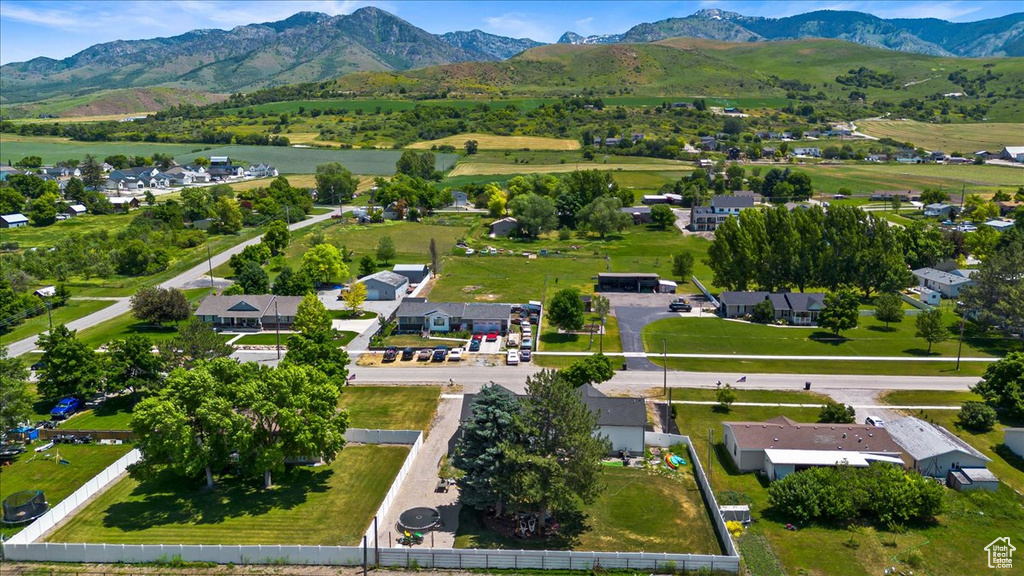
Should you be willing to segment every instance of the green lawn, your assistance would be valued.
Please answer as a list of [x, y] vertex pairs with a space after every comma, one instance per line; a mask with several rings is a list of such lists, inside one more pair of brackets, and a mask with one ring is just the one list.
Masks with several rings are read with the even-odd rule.
[[418, 348], [433, 348], [439, 345], [445, 345], [450, 347], [464, 345], [468, 345], [466, 339], [461, 339], [461, 344], [454, 339], [450, 340], [440, 340], [422, 337], [418, 334], [392, 334], [384, 339], [384, 346], [393, 346], [399, 348], [411, 347]]
[[[725, 421], [762, 421], [782, 414], [800, 422], [814, 422], [818, 412], [817, 408], [733, 407], [730, 413], [717, 412], [712, 406], [678, 405], [676, 422], [682, 433], [690, 436], [699, 454], [708, 454], [708, 428], [715, 431], [716, 451], [711, 463], [703, 462], [711, 471], [711, 483], [721, 504], [749, 503], [756, 522], [749, 528], [750, 535], [764, 538], [782, 564], [786, 573], [831, 576], [879, 574], [879, 566], [900, 566], [914, 550], [921, 554], [924, 563], [913, 572], [925, 574], [980, 574], [984, 572], [986, 559], [983, 547], [1003, 532], [1019, 533], [1024, 526], [1023, 499], [1005, 486], [996, 494], [984, 492], [958, 493], [950, 490], [945, 493], [945, 510], [935, 523], [908, 526], [908, 533], [895, 536], [890, 532], [868, 526], [855, 532], [827, 525], [803, 525], [795, 532], [785, 530], [786, 517], [767, 514], [767, 492], [762, 480], [752, 473], [741, 474], [734, 471], [721, 443], [722, 432], [721, 423]], [[778, 397], [779, 402], [790, 402], [792, 395]], [[753, 549], [743, 546], [743, 553]]]
[[177, 335], [177, 325], [172, 323], [161, 326], [154, 326], [137, 320], [131, 311], [96, 325], [80, 330], [77, 335], [84, 342], [93, 348], [97, 348], [115, 339], [122, 338], [130, 334], [137, 334], [145, 336], [155, 342], [170, 340]]
[[883, 403], [892, 405], [913, 406], [958, 406], [967, 401], [983, 401], [982, 397], [971, 392], [930, 391], [926, 390], [901, 390], [885, 392], [880, 398]]
[[127, 395], [110, 398], [97, 408], [80, 412], [61, 424], [60, 429], [107, 430], [131, 430], [130, 422], [133, 409], [139, 398], [135, 393]]
[[[823, 329], [768, 326], [714, 318], [670, 318], [657, 321], [645, 327], [643, 333], [645, 349], [649, 352], [660, 352], [662, 340], [668, 340], [668, 353], [696, 353], [807, 356], [927, 356], [927, 343], [916, 337], [914, 321], [909, 317], [899, 324], [892, 324], [888, 330], [872, 316], [862, 317], [859, 327], [842, 333], [840, 338]], [[1007, 350], [1019, 347], [1019, 343], [998, 336], [978, 335], [968, 331], [963, 348], [963, 357], [1001, 357]], [[931, 356], [957, 357], [957, 340], [952, 339], [933, 345]], [[944, 318], [951, 331], [959, 327], [959, 318], [946, 311]]]
[[[59, 445], [39, 455], [30, 448], [26, 453], [21, 454], [12, 465], [0, 467], [0, 498], [4, 498], [16, 492], [24, 490], [42, 490], [51, 506], [55, 505], [67, 497], [90, 479], [130, 450], [130, 445]], [[0, 530], [0, 534], [6, 537], [20, 531], [20, 527], [5, 527]], [[58, 453], [61, 459], [69, 461], [67, 465], [60, 464], [52, 457]]]
[[[682, 358], [668, 358], [669, 369], [687, 371], [739, 373], [740, 374], [763, 373], [836, 374], [936, 376], [981, 376], [988, 364], [983, 362], [963, 362], [957, 372], [955, 359], [944, 361], [913, 362], [901, 361], [770, 360]], [[650, 360], [660, 367], [662, 360], [653, 355]]]
[[[632, 551], [707, 554], [722, 554], [693, 474], [692, 466], [687, 466], [680, 472], [669, 472], [663, 467], [654, 470], [614, 467], [602, 468], [603, 492], [593, 504], [584, 507], [589, 527], [571, 548], [576, 550], [597, 551]], [[516, 538], [505, 538], [490, 530], [484, 525], [479, 513], [463, 507], [456, 536], [455, 548], [503, 548], [510, 549], [551, 547], [554, 543], [537, 540], [527, 541]]]
[[17, 242], [21, 248], [54, 246], [61, 239], [72, 234], [85, 234], [102, 230], [113, 236], [127, 227], [135, 217], [139, 215], [139, 210], [127, 213], [103, 214], [88, 214], [61, 221], [57, 221], [48, 226], [27, 226], [15, 229], [4, 229], [3, 234], [3, 242]]
[[[733, 389], [736, 396], [736, 402], [798, 404], [823, 404], [831, 398], [812, 392], [794, 391], [753, 390]], [[716, 401], [717, 389], [672, 388], [672, 400], [695, 401]]]
[[[54, 325], [64, 324], [106, 308], [115, 302], [107, 300], [82, 300], [72, 299], [62, 306], [55, 308], [51, 311], [52, 320]], [[43, 314], [28, 319], [7, 332], [3, 332], [0, 339], [5, 342], [13, 342], [36, 335], [48, 330], [50, 320], [45, 312]]]
[[[540, 350], [551, 352], [580, 351], [589, 351], [598, 352], [602, 347], [600, 334], [594, 335], [592, 339], [589, 334], [561, 334], [547, 322], [547, 316], [544, 316], [541, 334], [539, 338]], [[616, 317], [610, 315], [606, 317], [605, 332], [603, 339], [603, 352], [613, 353], [622, 351], [620, 335]], [[599, 323], [598, 319], [588, 314], [586, 323]]]
[[[268, 345], [273, 346], [278, 344], [278, 335], [272, 331], [268, 333], [247, 334], [234, 341], [234, 345]], [[289, 333], [284, 333], [280, 335], [280, 343], [282, 347], [286, 347], [288, 337], [292, 335]]]
[[346, 386], [343, 390], [339, 406], [348, 410], [350, 428], [384, 429], [426, 430], [432, 419], [437, 407], [440, 390], [438, 386], [413, 386], [409, 387], [389, 386]]
[[345, 448], [329, 467], [296, 467], [274, 477], [275, 487], [267, 492], [259, 488], [260, 482], [254, 479], [224, 478], [215, 490], [206, 490], [202, 482], [184, 482], [178, 477], [169, 476], [143, 483], [131, 478], [123, 478], [48, 537], [51, 542], [139, 543], [356, 545], [366, 529], [408, 453], [408, 448], [401, 446], [351, 446]]

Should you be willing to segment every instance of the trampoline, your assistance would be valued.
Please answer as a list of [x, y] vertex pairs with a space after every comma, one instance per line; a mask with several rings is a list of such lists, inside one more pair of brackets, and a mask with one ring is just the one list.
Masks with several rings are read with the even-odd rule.
[[410, 532], [426, 532], [438, 526], [440, 522], [440, 514], [435, 508], [422, 507], [418, 507], [407, 510], [400, 515], [399, 520], [399, 525], [400, 529]]
[[48, 504], [42, 491], [34, 490], [28, 490], [15, 493], [6, 498], [2, 504], [3, 515], [1, 520], [5, 524], [20, 524], [30, 522], [43, 515], [48, 510]]

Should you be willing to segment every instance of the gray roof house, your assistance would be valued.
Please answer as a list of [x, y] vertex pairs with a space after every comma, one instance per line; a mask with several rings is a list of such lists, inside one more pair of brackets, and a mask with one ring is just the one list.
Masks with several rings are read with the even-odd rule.
[[65, 211], [65, 213], [71, 216], [75, 216], [82, 215], [87, 213], [87, 209], [84, 205], [80, 204], [71, 204]]
[[906, 464], [922, 474], [944, 479], [950, 471], [963, 468], [984, 468], [991, 459], [941, 426], [934, 425], [914, 417], [906, 417], [885, 423], [885, 428], [893, 439], [900, 445], [907, 455]]
[[408, 279], [410, 283], [417, 284], [428, 278], [431, 275], [429, 266], [425, 264], [396, 264], [392, 270], [395, 274], [403, 275]]
[[11, 213], [13, 214], [0, 215], [0, 228], [15, 228], [27, 226], [29, 221], [27, 217], [20, 213]]
[[495, 331], [503, 333], [508, 330], [511, 319], [511, 304], [495, 303], [470, 303], [430, 302], [423, 298], [405, 298], [395, 312], [398, 332], [433, 332], [468, 331], [476, 333]]
[[722, 292], [719, 297], [721, 304], [719, 311], [726, 318], [737, 318], [752, 313], [754, 306], [765, 300], [771, 301], [775, 311], [775, 320], [786, 320], [791, 325], [807, 326], [816, 324], [821, 311], [825, 308], [823, 293], [771, 293], [763, 291]]
[[691, 211], [691, 217], [690, 230], [695, 231], [714, 231], [720, 223], [731, 217], [736, 216], [743, 210], [754, 206], [755, 198], [753, 194], [716, 195], [712, 198], [710, 206], [692, 206]]
[[496, 236], [508, 236], [517, 230], [519, 226], [518, 222], [515, 218], [507, 217], [499, 220], [495, 221], [490, 224], [490, 234]]
[[390, 301], [400, 299], [407, 291], [409, 284], [409, 280], [406, 276], [400, 275], [390, 271], [382, 271], [367, 276], [357, 281], [365, 284], [367, 291], [367, 300], [374, 301]]
[[620, 209], [623, 213], [628, 214], [633, 220], [636, 225], [651, 223], [651, 206], [635, 206], [633, 207], [624, 207]]
[[953, 215], [955, 209], [952, 205], [943, 203], [933, 203], [924, 207], [923, 215], [927, 217], [943, 217], [947, 218]]
[[299, 304], [303, 298], [298, 296], [278, 296], [268, 294], [264, 295], [250, 295], [208, 296], [202, 300], [194, 315], [218, 329], [231, 330], [262, 330], [279, 328], [284, 329], [290, 328], [295, 318]]
[[911, 273], [918, 281], [918, 285], [941, 293], [944, 298], [958, 298], [961, 290], [974, 284], [970, 277], [970, 271], [962, 270], [956, 270], [949, 272], [927, 267], [915, 270]]
[[[587, 407], [598, 415], [598, 430], [595, 435], [606, 438], [610, 442], [611, 453], [618, 454], [624, 451], [634, 454], [642, 454], [644, 450], [644, 434], [647, 423], [647, 415], [643, 398], [621, 397], [608, 397], [589, 383], [577, 389]], [[464, 423], [472, 419], [475, 394], [466, 394], [463, 398], [460, 423]], [[515, 395], [520, 399], [525, 399], [526, 395]], [[514, 394], [502, 386], [510, 394]]]

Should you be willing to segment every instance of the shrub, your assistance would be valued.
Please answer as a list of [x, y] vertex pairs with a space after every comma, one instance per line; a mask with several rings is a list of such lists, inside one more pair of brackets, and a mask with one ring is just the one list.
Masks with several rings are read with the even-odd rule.
[[968, 401], [963, 403], [961, 410], [958, 416], [958, 423], [962, 428], [977, 432], [985, 432], [989, 431], [994, 427], [997, 420], [997, 414], [994, 408], [982, 402]]
[[751, 316], [751, 320], [756, 323], [767, 324], [773, 322], [775, 315], [775, 310], [771, 301], [766, 299], [756, 304], [753, 308]]

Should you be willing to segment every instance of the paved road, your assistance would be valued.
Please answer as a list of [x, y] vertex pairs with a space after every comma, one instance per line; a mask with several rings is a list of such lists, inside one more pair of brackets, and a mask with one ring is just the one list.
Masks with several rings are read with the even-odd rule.
[[[68, 328], [74, 330], [84, 329], [114, 318], [129, 311], [130, 307], [128, 299], [120, 299], [116, 303], [101, 310], [78, 319], [67, 323]], [[210, 265], [205, 259], [202, 263], [158, 285], [162, 288], [182, 288], [192, 281], [208, 273]], [[231, 256], [240, 252], [247, 246], [259, 243], [262, 235], [238, 244], [212, 257], [212, 265], [215, 267], [227, 262]], [[30, 352], [35, 349], [37, 335], [8, 344], [8, 352], [10, 356], [15, 357]], [[329, 219], [334, 210], [328, 213], [314, 216], [290, 225], [289, 230], [297, 230]]]

